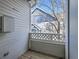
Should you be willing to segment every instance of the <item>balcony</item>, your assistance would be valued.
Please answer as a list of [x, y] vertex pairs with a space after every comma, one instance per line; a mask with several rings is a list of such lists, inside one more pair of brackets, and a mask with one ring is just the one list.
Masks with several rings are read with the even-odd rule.
[[64, 22], [64, 11], [63, 7], [60, 6], [63, 6], [63, 1], [55, 0], [57, 1], [53, 0], [55, 1], [51, 0], [47, 1], [49, 0], [42, 1], [44, 0], [36, 0], [36, 1], [34, 0], [32, 1], [31, 2], [31, 23], [29, 37], [29, 49], [32, 50], [44, 53], [51, 55], [53, 55], [60, 58], [64, 58], [65, 56], [65, 38], [64, 29], [65, 31]]
[[57, 34], [43, 33], [30, 33], [29, 36], [30, 34], [29, 39], [30, 39], [29, 42], [29, 49], [32, 50], [37, 51], [51, 55], [55, 55], [53, 56], [64, 58], [65, 54], [65, 49], [64, 36], [61, 34]]

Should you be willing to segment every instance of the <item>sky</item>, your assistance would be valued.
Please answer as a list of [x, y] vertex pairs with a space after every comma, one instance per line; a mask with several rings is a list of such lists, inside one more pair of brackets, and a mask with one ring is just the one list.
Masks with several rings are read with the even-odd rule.
[[[55, 0], [37, 0], [37, 7], [46, 12], [50, 14], [51, 13], [53, 8], [52, 9], [52, 5], [51, 2]], [[54, 8], [55, 12], [59, 12], [64, 11], [60, 8], [56, 9], [58, 8]], [[60, 7], [61, 1], [63, 0], [56, 0], [57, 6]]]

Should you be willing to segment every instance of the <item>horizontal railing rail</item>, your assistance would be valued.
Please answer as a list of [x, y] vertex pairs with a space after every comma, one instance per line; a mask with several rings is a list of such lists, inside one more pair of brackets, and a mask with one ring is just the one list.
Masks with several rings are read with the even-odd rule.
[[30, 39], [34, 39], [43, 40], [51, 40], [60, 41], [64, 41], [64, 35], [60, 34], [56, 34], [46, 33], [30, 33]]

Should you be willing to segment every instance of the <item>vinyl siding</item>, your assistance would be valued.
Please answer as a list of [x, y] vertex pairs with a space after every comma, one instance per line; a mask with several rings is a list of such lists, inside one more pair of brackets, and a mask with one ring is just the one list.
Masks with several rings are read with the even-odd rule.
[[[0, 33], [0, 59], [17, 59], [20, 55], [26, 51], [27, 51], [28, 47], [28, 40], [29, 26], [29, 4], [26, 2], [22, 0], [0, 0], [0, 16], [5, 15], [11, 16], [15, 18], [14, 20], [15, 22], [15, 27], [14, 32], [8, 33]], [[9, 55], [5, 57], [3, 57], [3, 54], [9, 52]]]

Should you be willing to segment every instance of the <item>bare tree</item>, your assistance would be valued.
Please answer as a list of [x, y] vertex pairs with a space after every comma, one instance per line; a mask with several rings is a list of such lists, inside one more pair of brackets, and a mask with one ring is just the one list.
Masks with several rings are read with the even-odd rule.
[[[59, 12], [59, 10], [61, 8], [62, 9], [62, 13], [64, 14], [64, 1], [63, 0], [59, 0], [61, 3], [60, 3], [60, 8], [57, 2], [57, 0], [52, 0], [51, 4], [52, 4], [52, 12], [53, 12], [53, 15], [56, 19], [58, 24], [57, 26], [58, 28], [57, 29], [55, 24], [53, 24], [57, 31], [58, 34], [60, 34], [60, 20], [59, 20], [59, 17], [62, 19], [61, 17], [63, 16], [61, 16], [61, 12]], [[57, 8], [57, 11], [56, 8]], [[58, 17], [58, 16], [60, 16]]]

